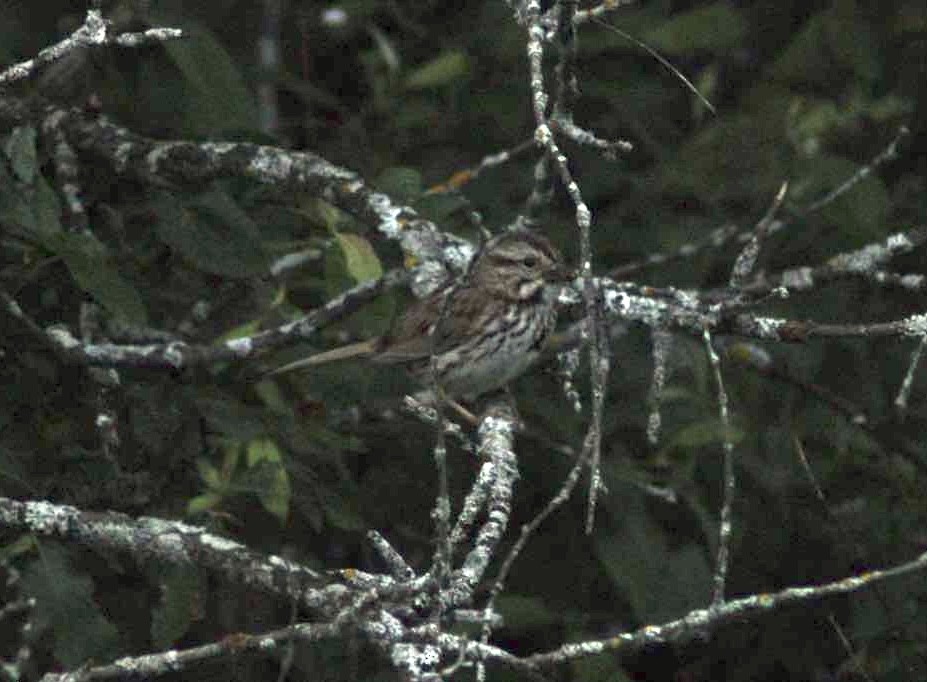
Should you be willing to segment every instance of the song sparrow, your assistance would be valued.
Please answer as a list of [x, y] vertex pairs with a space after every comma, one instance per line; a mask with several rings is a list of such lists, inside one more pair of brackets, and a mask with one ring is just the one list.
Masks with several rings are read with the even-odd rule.
[[414, 304], [402, 314], [390, 332], [381, 337], [332, 349], [282, 367], [273, 373], [349, 358], [367, 358], [376, 363], [405, 365], [413, 377], [424, 385], [430, 385], [433, 356], [435, 377], [446, 396], [467, 399], [500, 388], [524, 372], [540, 352], [556, 321], [553, 285], [571, 280], [575, 274], [563, 265], [561, 255], [545, 237], [528, 230], [514, 230], [497, 235], [486, 242], [462, 280], [448, 285]]

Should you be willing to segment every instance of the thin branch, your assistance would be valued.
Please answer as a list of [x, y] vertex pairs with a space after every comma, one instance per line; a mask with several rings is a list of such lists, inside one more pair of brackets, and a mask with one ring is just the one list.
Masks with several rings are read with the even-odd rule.
[[906, 126], [900, 126], [896, 135], [886, 148], [878, 154], [866, 165], [860, 168], [856, 173], [823, 197], [809, 205], [802, 211], [801, 215], [806, 215], [817, 211], [831, 203], [844, 194], [857, 184], [869, 176], [879, 167], [889, 161], [896, 159], [898, 155], [898, 148], [901, 142], [910, 132]]
[[785, 199], [788, 188], [788, 182], [783, 182], [772, 203], [763, 217], [756, 225], [753, 236], [744, 247], [736, 259], [732, 271], [729, 282], [729, 287], [736, 290], [740, 289], [755, 268], [762, 245], [768, 235], [777, 213]]
[[605, 639], [566, 644], [554, 650], [528, 656], [521, 660], [532, 667], [546, 667], [605, 653], [629, 654], [660, 643], [679, 643], [703, 637], [723, 625], [740, 621], [751, 616], [774, 611], [793, 604], [801, 604], [832, 596], [853, 593], [888, 579], [927, 570], [927, 552], [914, 560], [881, 570], [875, 570], [814, 586], [790, 587], [777, 592], [756, 594], [741, 598], [729, 600], [716, 607], [691, 611], [681, 618], [658, 625], [648, 625], [634, 631], [620, 634]]
[[157, 43], [182, 37], [183, 33], [180, 29], [164, 28], [157, 28], [138, 33], [125, 33], [114, 36], [109, 35], [110, 22], [104, 19], [99, 9], [89, 9], [83, 24], [68, 37], [56, 44], [41, 50], [35, 58], [11, 66], [0, 73], [0, 86], [30, 77], [43, 67], [56, 61], [81, 46], [114, 44], [125, 47], [135, 47], [146, 44]]
[[65, 673], [49, 673], [43, 676], [40, 682], [92, 682], [108, 680], [145, 679], [163, 675], [182, 673], [217, 659], [231, 661], [247, 654], [259, 654], [266, 655], [279, 650], [291, 642], [314, 642], [339, 636], [345, 627], [333, 624], [297, 624], [280, 630], [254, 635], [240, 633], [227, 636], [220, 641], [185, 649], [175, 649], [152, 654], [121, 658], [109, 664], [85, 668]]
[[920, 341], [912, 354], [904, 379], [894, 402], [896, 409], [899, 413], [904, 414], [907, 409], [908, 401], [913, 383], [915, 371], [919, 367], [922, 354], [927, 344], [927, 334], [921, 337]]
[[705, 347], [713, 373], [717, 389], [719, 416], [724, 433], [723, 442], [723, 501], [721, 509], [718, 548], [713, 590], [712, 608], [716, 608], [724, 603], [727, 576], [729, 571], [733, 517], [733, 504], [736, 491], [736, 479], [733, 458], [733, 445], [731, 433], [728, 399], [721, 371], [720, 360], [713, 346], [710, 332], [705, 330], [703, 336]]
[[90, 366], [112, 367], [178, 369], [206, 365], [222, 361], [251, 359], [269, 350], [284, 347], [310, 338], [329, 325], [346, 317], [382, 293], [406, 281], [407, 275], [402, 271], [390, 271], [381, 278], [364, 282], [328, 301], [325, 305], [294, 321], [251, 335], [207, 345], [199, 345], [176, 341], [163, 344], [129, 345], [106, 343], [83, 343], [63, 328], [43, 329], [27, 316], [14, 298], [0, 289], [0, 298], [7, 312], [17, 318], [21, 324], [46, 346], [54, 350], [62, 360]]

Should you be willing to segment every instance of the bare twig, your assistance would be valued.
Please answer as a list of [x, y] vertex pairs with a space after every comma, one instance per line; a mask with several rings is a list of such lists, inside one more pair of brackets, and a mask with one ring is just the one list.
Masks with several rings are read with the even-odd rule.
[[30, 77], [43, 67], [57, 60], [81, 46], [114, 44], [126, 47], [136, 47], [141, 45], [161, 42], [182, 37], [182, 33], [179, 29], [165, 28], [155, 28], [139, 33], [124, 33], [114, 36], [109, 35], [110, 22], [104, 19], [99, 9], [90, 9], [87, 13], [84, 23], [67, 38], [54, 45], [44, 49], [34, 58], [11, 66], [0, 73], [0, 86]]

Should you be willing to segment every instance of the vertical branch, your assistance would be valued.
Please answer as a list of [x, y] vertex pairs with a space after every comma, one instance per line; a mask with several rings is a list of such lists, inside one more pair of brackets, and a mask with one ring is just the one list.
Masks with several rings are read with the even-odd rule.
[[486, 507], [486, 520], [476, 534], [472, 548], [465, 557], [460, 568], [454, 571], [447, 589], [443, 592], [441, 601], [445, 607], [458, 606], [471, 600], [476, 587], [482, 579], [507, 527], [511, 515], [514, 484], [518, 477], [517, 459], [513, 447], [516, 417], [513, 409], [505, 403], [497, 403], [490, 406], [483, 415], [478, 428], [479, 454], [491, 462], [493, 473], [489, 488]]
[[723, 468], [724, 491], [720, 519], [719, 542], [716, 567], [714, 579], [713, 606], [721, 606], [725, 600], [725, 588], [729, 565], [730, 547], [732, 532], [732, 511], [733, 501], [736, 490], [736, 481], [733, 463], [733, 444], [731, 440], [728, 400], [722, 377], [719, 358], [713, 346], [710, 332], [706, 329], [703, 333], [703, 338], [710, 363], [712, 367], [718, 391], [719, 412], [723, 431], [723, 447], [724, 453]]
[[901, 415], [907, 410], [908, 400], [912, 386], [915, 372], [920, 363], [920, 359], [927, 343], [927, 335], [924, 335], [913, 353], [904, 379], [894, 402], [897, 410]]
[[595, 510], [599, 491], [602, 487], [600, 464], [601, 456], [602, 422], [607, 384], [610, 367], [610, 350], [608, 339], [607, 325], [604, 314], [604, 303], [601, 299], [602, 291], [590, 276], [585, 282], [584, 293], [589, 331], [589, 353], [592, 397], [591, 404], [591, 420], [584, 442], [583, 449], [589, 458], [590, 474], [590, 484], [585, 532], [591, 534], [593, 527]]
[[651, 334], [654, 365], [649, 397], [650, 413], [648, 417], [647, 432], [647, 439], [651, 446], [656, 446], [659, 441], [662, 421], [661, 408], [667, 372], [668, 355], [671, 349], [673, 338], [668, 330], [659, 327], [653, 329]]
[[577, 50], [576, 34], [573, 20], [577, 11], [577, 0], [558, 0], [559, 18], [557, 28], [557, 37], [560, 48], [560, 58], [554, 71], [557, 89], [552, 118], [571, 122], [573, 105], [578, 95], [578, 87], [575, 70]]
[[504, 588], [510, 571], [515, 561], [526, 545], [528, 540], [546, 519], [569, 499], [579, 479], [586, 462], [586, 451], [580, 454], [559, 490], [543, 509], [528, 523], [522, 526], [519, 537], [513, 545], [506, 556], [491, 589], [489, 598], [484, 608], [481, 642], [487, 645], [491, 633], [494, 608], [496, 600]]
[[[604, 333], [598, 287], [592, 276], [591, 211], [583, 200], [582, 193], [569, 168], [566, 157], [557, 144], [547, 117], [548, 94], [545, 89], [543, 68], [544, 44], [544, 30], [541, 20], [539, 0], [527, 0], [524, 9], [528, 33], [527, 50], [529, 64], [533, 111], [535, 119], [535, 138], [558, 173], [565, 189], [575, 207], [575, 217], [580, 239], [580, 277], [583, 283], [583, 296], [587, 321], [586, 330], [589, 346], [590, 369], [592, 374], [592, 408], [591, 423], [584, 441], [584, 449], [588, 454], [592, 472], [587, 523], [587, 532], [591, 532], [591, 523], [600, 482], [601, 424], [607, 378], [610, 367], [608, 348], [601, 337]], [[572, 22], [572, 13], [576, 9], [574, 4], [566, 3], [559, 9], [568, 15], [561, 20]], [[569, 71], [565, 66], [564, 75]]]
[[[450, 505], [446, 455], [447, 454], [444, 424], [446, 419], [442, 411], [438, 408], [439, 420], [437, 428], [436, 441], [433, 452], [435, 461], [439, 488], [432, 516], [435, 523], [435, 550], [433, 559], [435, 575], [440, 586], [446, 585], [451, 571], [450, 512]], [[441, 616], [440, 600], [435, 616]]]

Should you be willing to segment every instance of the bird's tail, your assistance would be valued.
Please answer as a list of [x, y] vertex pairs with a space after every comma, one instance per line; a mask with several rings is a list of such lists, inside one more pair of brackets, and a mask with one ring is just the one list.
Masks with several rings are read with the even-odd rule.
[[369, 357], [378, 351], [377, 339], [368, 340], [342, 346], [292, 362], [270, 371], [266, 376], [272, 376], [311, 366], [322, 364], [334, 361]]

